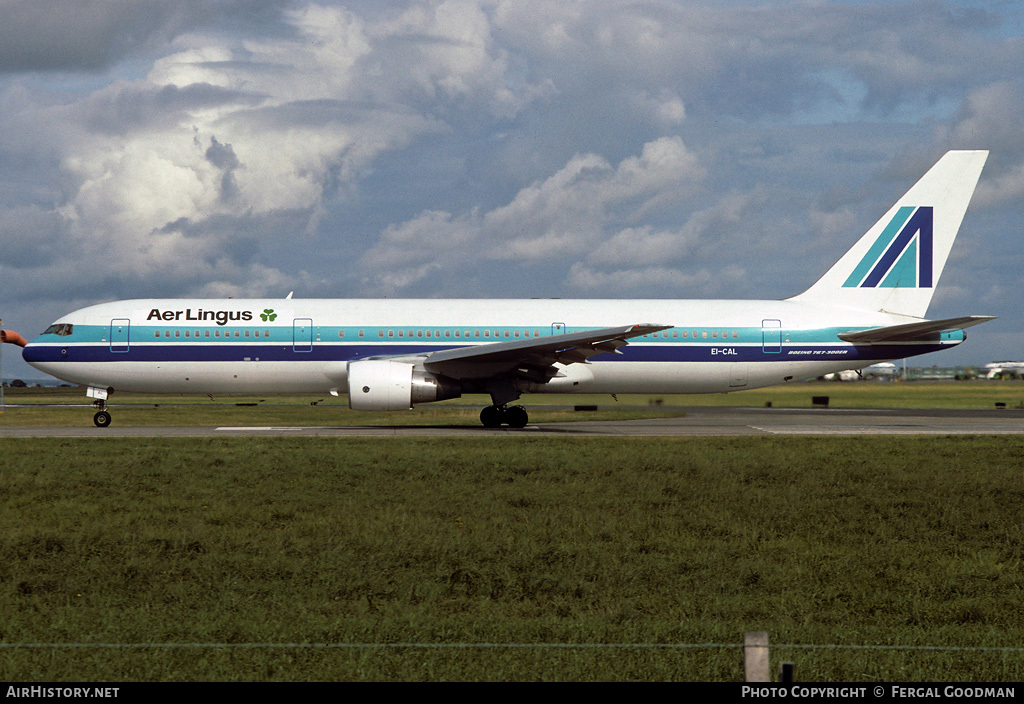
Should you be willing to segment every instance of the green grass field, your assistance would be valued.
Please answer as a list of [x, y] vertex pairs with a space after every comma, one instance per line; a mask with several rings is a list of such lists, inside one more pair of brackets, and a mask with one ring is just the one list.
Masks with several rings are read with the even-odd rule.
[[[352, 648], [268, 647], [274, 644], [740, 644], [746, 631], [767, 630], [774, 644], [1020, 647], [1024, 620], [1022, 440], [1014, 437], [633, 439], [400, 439], [0, 440], [0, 644], [235, 644], [235, 648], [1, 648], [0, 679], [10, 681], [243, 680], [742, 680], [742, 654], [737, 648]], [[1022, 652], [775, 649], [771, 662], [793, 661], [800, 681], [1019, 681], [1024, 675]]]

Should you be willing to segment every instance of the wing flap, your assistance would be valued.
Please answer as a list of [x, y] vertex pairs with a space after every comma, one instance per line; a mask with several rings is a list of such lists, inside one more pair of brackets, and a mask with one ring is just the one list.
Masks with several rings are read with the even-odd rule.
[[845, 341], [857, 344], [868, 344], [898, 342], [921, 341], [935, 338], [946, 332], [960, 330], [992, 320], [996, 317], [975, 315], [940, 320], [881, 327], [872, 329], [839, 333], [838, 337]]

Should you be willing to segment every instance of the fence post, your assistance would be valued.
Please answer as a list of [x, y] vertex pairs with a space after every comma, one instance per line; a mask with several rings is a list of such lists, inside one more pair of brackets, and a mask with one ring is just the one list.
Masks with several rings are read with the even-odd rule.
[[745, 682], [770, 682], [768, 632], [751, 632], [744, 635], [744, 642]]
[[794, 682], [794, 664], [791, 662], [782, 662], [780, 665], [780, 682], [789, 684]]

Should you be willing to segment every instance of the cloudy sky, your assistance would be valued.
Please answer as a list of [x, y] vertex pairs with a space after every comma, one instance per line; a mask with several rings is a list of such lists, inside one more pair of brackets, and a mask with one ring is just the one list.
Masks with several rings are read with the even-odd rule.
[[[923, 360], [944, 365], [1024, 358], [1024, 321], [1020, 309], [1024, 248], [1024, 8], [1016, 0], [934, 0], [902, 2], [583, 0], [277, 1], [273, 0], [0, 0], [0, 318], [31, 339], [53, 320], [83, 305], [129, 297], [237, 296], [356, 297], [534, 297], [784, 298], [812, 284], [943, 152], [953, 148], [993, 150], [928, 316], [991, 314], [1002, 318], [973, 330], [967, 345]], [[9, 346], [3, 356], [4, 377], [35, 374]]]

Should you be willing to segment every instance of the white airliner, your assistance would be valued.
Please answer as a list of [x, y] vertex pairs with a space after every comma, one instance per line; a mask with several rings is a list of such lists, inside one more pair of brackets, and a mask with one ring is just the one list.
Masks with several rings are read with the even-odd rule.
[[965, 341], [965, 328], [993, 319], [986, 315], [928, 321], [924, 316], [988, 154], [984, 151], [948, 151], [813, 287], [786, 300], [499, 300], [175, 299], [131, 300], [94, 305], [63, 316], [23, 349], [24, 359], [34, 367], [60, 379], [86, 386], [98, 409], [93, 421], [100, 427], [111, 423], [105, 400], [114, 392], [181, 393], [347, 393], [351, 409], [390, 412], [471, 393], [489, 393], [492, 404], [480, 412], [483, 425], [524, 427], [529, 419], [523, 407], [508, 405], [528, 393], [713, 393], [775, 385], [952, 347]]
[[1001, 361], [987, 364], [983, 367], [987, 370], [986, 375], [986, 379], [994, 379], [1001, 378], [1005, 374], [1019, 375], [1024, 374], [1024, 362], [1018, 361]]
[[892, 379], [897, 375], [898, 371], [895, 364], [888, 362], [881, 362], [862, 368], [844, 370], [836, 373], [824, 375], [824, 379], [831, 381], [838, 379], [839, 381], [848, 382], [870, 379]]

